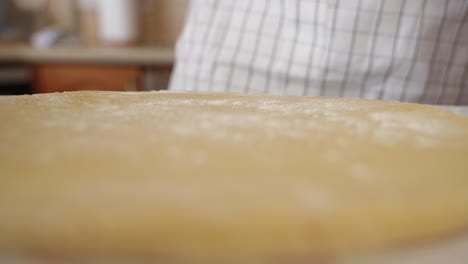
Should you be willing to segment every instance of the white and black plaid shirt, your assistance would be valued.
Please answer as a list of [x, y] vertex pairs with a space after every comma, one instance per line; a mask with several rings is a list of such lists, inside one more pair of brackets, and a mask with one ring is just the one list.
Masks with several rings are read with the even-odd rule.
[[170, 85], [170, 90], [201, 91], [217, 91], [290, 95], [314, 95], [355, 97], [406, 101], [436, 104], [468, 104], [468, 0], [234, 0], [193, 0], [184, 31], [177, 44], [176, 66]]

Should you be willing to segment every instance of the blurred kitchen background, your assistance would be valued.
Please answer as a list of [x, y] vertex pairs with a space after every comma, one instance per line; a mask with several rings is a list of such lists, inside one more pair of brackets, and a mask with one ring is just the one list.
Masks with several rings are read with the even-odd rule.
[[0, 0], [0, 95], [54, 92], [85, 90], [137, 91], [166, 89], [172, 69], [175, 43], [182, 29], [189, 0]]

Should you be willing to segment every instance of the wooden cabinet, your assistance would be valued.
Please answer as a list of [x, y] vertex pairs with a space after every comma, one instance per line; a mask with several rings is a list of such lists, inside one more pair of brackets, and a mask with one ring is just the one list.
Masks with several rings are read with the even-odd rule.
[[70, 91], [89, 90], [122, 91], [138, 91], [143, 89], [143, 70], [140, 66], [134, 65], [112, 65], [80, 64], [49, 64], [36, 64], [32, 66], [33, 80], [33, 93], [44, 93]]

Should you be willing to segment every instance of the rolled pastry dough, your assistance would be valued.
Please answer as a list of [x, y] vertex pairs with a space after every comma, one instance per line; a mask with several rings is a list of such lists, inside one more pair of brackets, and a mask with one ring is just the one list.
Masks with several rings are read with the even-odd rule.
[[117, 256], [206, 258], [316, 256], [345, 256], [385, 250], [432, 240], [461, 231], [468, 223], [468, 119], [436, 108], [413, 104], [352, 99], [258, 96], [223, 94], [74, 92], [0, 98], [0, 250], [59, 256]]

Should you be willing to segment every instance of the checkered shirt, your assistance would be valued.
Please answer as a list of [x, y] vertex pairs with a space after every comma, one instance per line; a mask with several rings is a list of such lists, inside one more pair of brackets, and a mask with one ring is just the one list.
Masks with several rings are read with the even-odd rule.
[[233, 92], [258, 94], [330, 96], [393, 100], [446, 105], [468, 105], [468, 0], [192, 0], [185, 28], [178, 42], [176, 52], [176, 65], [170, 84], [170, 90]]

